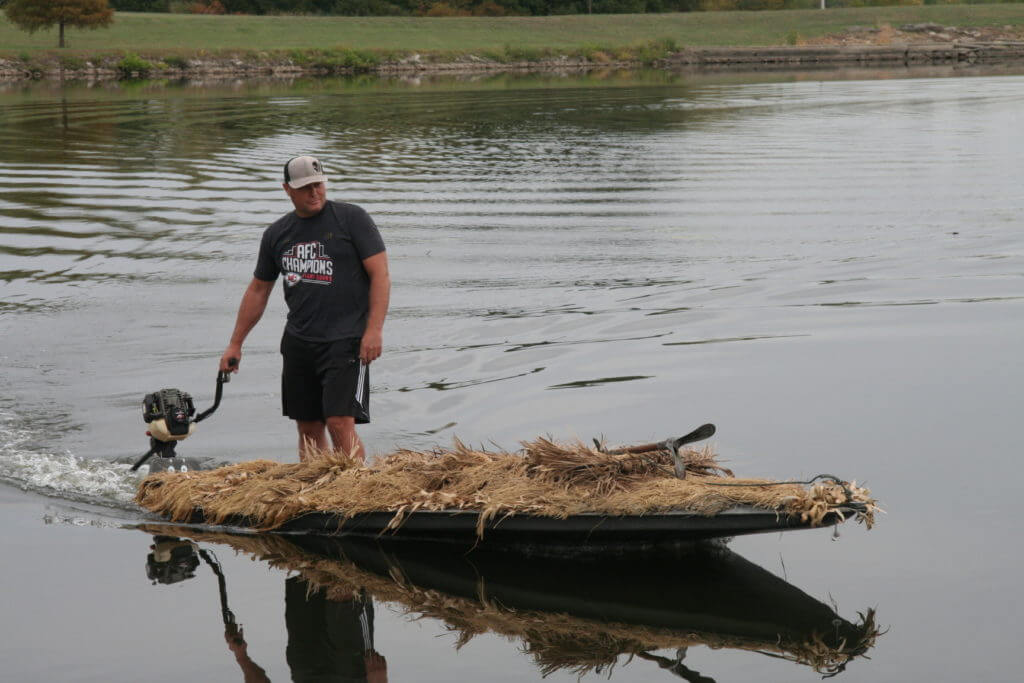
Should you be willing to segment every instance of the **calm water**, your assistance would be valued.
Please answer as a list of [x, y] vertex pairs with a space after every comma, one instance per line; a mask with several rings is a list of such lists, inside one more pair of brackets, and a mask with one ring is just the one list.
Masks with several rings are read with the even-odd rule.
[[[272, 680], [290, 680], [286, 577], [312, 565], [366, 588], [374, 601], [374, 650], [385, 658], [390, 681], [501, 680], [654, 680], [818, 680], [814, 667], [761, 653], [773, 632], [804, 643], [824, 624], [861, 627], [870, 608], [884, 634], [840, 675], [840, 680], [1016, 680], [1022, 550], [1014, 517], [1021, 476], [1019, 420], [1024, 372], [1024, 197], [1019, 180], [1024, 148], [1024, 76], [827, 81], [814, 76], [743, 79], [642, 74], [607, 78], [503, 78], [415, 85], [340, 80], [224, 88], [10, 88], [0, 93], [0, 517], [6, 544], [0, 579], [8, 594], [0, 628], [5, 680], [238, 680], [243, 673], [226, 644], [216, 576], [203, 557], [192, 580], [151, 586], [144, 571], [153, 536], [127, 527], [144, 519], [130, 504], [136, 480], [112, 461], [147, 449], [139, 407], [143, 394], [170, 385], [192, 392], [200, 410], [212, 402], [215, 371], [265, 225], [289, 208], [277, 177], [284, 159], [306, 151], [322, 157], [331, 176], [330, 197], [362, 204], [376, 217], [389, 248], [394, 283], [383, 358], [373, 366], [373, 423], [361, 432], [372, 453], [461, 440], [507, 446], [539, 434], [637, 443], [679, 434], [707, 420], [719, 425], [714, 445], [732, 469], [751, 476], [801, 477], [827, 471], [868, 484], [888, 512], [874, 530], [846, 527], [837, 543], [825, 531], [736, 539], [728, 556], [668, 558], [666, 567], [582, 567], [537, 559], [513, 572], [485, 561], [376, 555], [351, 548], [254, 548], [216, 538], [194, 539], [223, 566], [231, 609], [243, 626], [249, 657]], [[217, 414], [179, 451], [231, 460], [295, 458], [292, 426], [279, 415], [277, 346], [285, 308], [277, 291]], [[588, 642], [537, 626], [559, 612]], [[491, 586], [495, 601], [477, 600], [466, 573]], [[628, 623], [632, 631], [605, 634], [595, 623]], [[543, 575], [580, 579], [534, 586]]]

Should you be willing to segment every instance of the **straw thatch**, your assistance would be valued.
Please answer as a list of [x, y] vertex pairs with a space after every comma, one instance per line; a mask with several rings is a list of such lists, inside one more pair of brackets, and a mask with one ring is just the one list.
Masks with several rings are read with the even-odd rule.
[[520, 453], [475, 450], [456, 440], [452, 449], [423, 452], [401, 450], [367, 466], [343, 454], [325, 453], [301, 463], [283, 464], [264, 460], [247, 462], [208, 471], [151, 474], [141, 484], [135, 500], [142, 506], [176, 521], [186, 521], [199, 509], [208, 523], [219, 524], [242, 518], [259, 530], [270, 530], [309, 512], [335, 513], [345, 520], [360, 513], [386, 511], [394, 513], [388, 529], [397, 529], [409, 513], [419, 510], [474, 510], [480, 512], [477, 530], [481, 537], [489, 520], [509, 515], [536, 515], [563, 519], [574, 514], [639, 515], [671, 511], [686, 511], [710, 516], [740, 504], [778, 512], [818, 526], [835, 507], [860, 502], [859, 519], [871, 525], [875, 508], [869, 492], [851, 483], [825, 482], [809, 487], [800, 484], [734, 478], [730, 471], [716, 464], [710, 449], [682, 451], [687, 474], [685, 480], [674, 477], [671, 455], [663, 451], [615, 454], [582, 443], [560, 444], [543, 438], [523, 443]]
[[310, 591], [322, 591], [327, 599], [341, 601], [363, 592], [414, 619], [429, 618], [441, 620], [456, 637], [455, 647], [460, 648], [478, 635], [494, 632], [520, 644], [524, 652], [531, 655], [544, 676], [564, 669], [579, 676], [612, 668], [622, 656], [631, 657], [659, 650], [704, 646], [714, 649], [740, 649], [769, 655], [811, 667], [819, 673], [832, 674], [842, 670], [852, 660], [871, 649], [880, 633], [871, 608], [853, 625], [852, 638], [838, 641], [829, 633], [809, 632], [761, 639], [733, 634], [589, 619], [564, 613], [509, 608], [488, 594], [486, 577], [479, 577], [475, 600], [412, 584], [397, 565], [391, 564], [388, 577], [362, 569], [353, 562], [311, 554], [280, 536], [260, 534], [242, 535], [203, 531], [185, 527], [141, 525], [149, 533], [172, 534], [199, 541], [225, 544], [275, 568], [298, 573], [310, 586]]

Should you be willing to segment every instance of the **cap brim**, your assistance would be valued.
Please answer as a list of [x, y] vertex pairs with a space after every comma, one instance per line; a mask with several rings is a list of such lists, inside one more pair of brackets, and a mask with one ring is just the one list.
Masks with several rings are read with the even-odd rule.
[[307, 185], [315, 183], [327, 183], [327, 176], [322, 174], [314, 175], [288, 181], [289, 186], [294, 189], [298, 189]]

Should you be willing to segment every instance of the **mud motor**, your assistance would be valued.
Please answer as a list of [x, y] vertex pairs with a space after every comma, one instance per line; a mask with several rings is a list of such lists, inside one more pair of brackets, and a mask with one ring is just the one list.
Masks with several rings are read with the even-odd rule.
[[[194, 432], [196, 424], [210, 416], [220, 405], [224, 384], [230, 381], [230, 372], [218, 372], [217, 378], [214, 405], [197, 415], [191, 395], [178, 389], [163, 389], [146, 395], [143, 400], [143, 418], [148, 427], [147, 434], [150, 438], [150, 450], [131, 466], [131, 471], [135, 471], [153, 455], [169, 458], [175, 457], [175, 449], [178, 442], [185, 439]], [[231, 358], [228, 365], [234, 367], [237, 363], [237, 359]]]
[[152, 551], [147, 557], [146, 571], [148, 579], [155, 584], [173, 584], [194, 577], [200, 562], [195, 544], [175, 537], [157, 535], [154, 539], [154, 545], [150, 546]]

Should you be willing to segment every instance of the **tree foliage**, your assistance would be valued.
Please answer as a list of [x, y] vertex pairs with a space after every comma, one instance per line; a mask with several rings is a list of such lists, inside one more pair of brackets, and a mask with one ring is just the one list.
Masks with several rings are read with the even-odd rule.
[[64, 32], [65, 26], [94, 29], [111, 25], [113, 18], [113, 11], [108, 4], [108, 0], [7, 0], [3, 7], [5, 13], [9, 20], [20, 28], [31, 33], [38, 30], [55, 26], [59, 26], [59, 47], [65, 47]]

